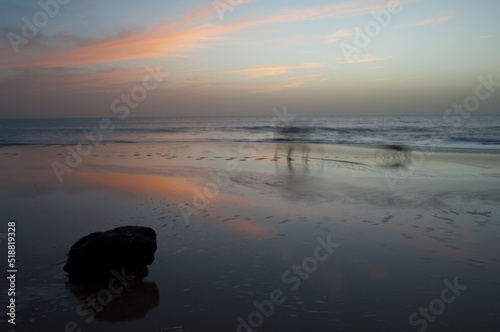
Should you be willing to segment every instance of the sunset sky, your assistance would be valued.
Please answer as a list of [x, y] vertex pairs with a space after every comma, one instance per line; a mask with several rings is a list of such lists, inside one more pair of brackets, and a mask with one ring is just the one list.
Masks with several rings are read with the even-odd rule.
[[[500, 82], [500, 0], [400, 0], [400, 6], [389, 6], [390, 1], [368, 0], [327, 1], [323, 0], [147, 0], [143, 1], [51, 0], [2, 0], [0, 14], [0, 118], [88, 117], [111, 117], [113, 101], [134, 91], [137, 97], [131, 116], [273, 115], [272, 108], [286, 106], [291, 114], [308, 115], [441, 114], [456, 103], [462, 103], [467, 96], [474, 95], [481, 76]], [[500, 114], [500, 87], [496, 92], [481, 104], [477, 113]], [[153, 78], [147, 69], [161, 71], [161, 77]], [[381, 26], [374, 17], [375, 12], [388, 23]], [[364, 44], [359, 31], [370, 29]], [[346, 57], [346, 50], [354, 50], [352, 57]], [[147, 90], [143, 87], [145, 77], [150, 84]], [[45, 11], [40, 4], [47, 4]]]

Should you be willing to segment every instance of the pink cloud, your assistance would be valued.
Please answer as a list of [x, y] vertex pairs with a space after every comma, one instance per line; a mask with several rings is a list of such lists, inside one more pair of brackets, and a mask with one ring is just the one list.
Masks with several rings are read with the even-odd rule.
[[203, 25], [193, 28], [181, 29], [168, 23], [146, 32], [134, 35], [130, 35], [85, 46], [80, 47], [54, 54], [38, 57], [25, 62], [10, 65], [10, 67], [44, 67], [67, 66], [82, 66], [133, 59], [168, 57], [173, 57], [180, 56], [186, 52], [193, 51], [201, 48], [208, 47], [207, 43], [219, 39], [228, 31], [233, 31], [236, 27], [230, 26], [225, 27], [212, 25]]
[[342, 39], [348, 38], [353, 36], [357, 33], [353, 30], [340, 29], [328, 37], [328, 43], [333, 43], [338, 41]]
[[324, 67], [324, 65], [319, 63], [306, 63], [301, 65], [295, 66], [287, 65], [265, 66], [233, 71], [231, 73], [241, 74], [249, 76], [251, 78], [266, 76], [272, 76], [285, 74], [294, 69], [303, 69]]
[[[306, 8], [288, 9], [272, 17], [262, 20], [256, 24], [274, 24], [281, 23], [302, 22], [337, 17], [350, 17], [370, 14], [372, 12], [387, 9], [388, 5], [388, 1], [384, 0], [353, 0], [340, 3], [323, 6], [319, 6]], [[400, 4], [416, 2], [420, 0], [399, 0]]]
[[444, 23], [450, 20], [451, 19], [456, 17], [456, 12], [451, 12], [442, 16], [431, 18], [426, 19], [422, 21], [411, 24], [409, 26], [431, 25], [436, 25]]

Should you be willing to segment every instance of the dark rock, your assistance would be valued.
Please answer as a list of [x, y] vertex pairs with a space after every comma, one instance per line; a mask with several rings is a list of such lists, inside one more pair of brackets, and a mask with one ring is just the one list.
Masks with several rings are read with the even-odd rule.
[[68, 259], [64, 269], [69, 274], [70, 278], [86, 280], [103, 280], [109, 278], [112, 274], [113, 270], [120, 272], [124, 267], [129, 273], [134, 273], [139, 270], [150, 264], [154, 261], [154, 254], [157, 248], [156, 241], [156, 232], [152, 229], [148, 227], [134, 226], [119, 227], [105, 232], [96, 232], [88, 235], [82, 238], [73, 245], [70, 250]]

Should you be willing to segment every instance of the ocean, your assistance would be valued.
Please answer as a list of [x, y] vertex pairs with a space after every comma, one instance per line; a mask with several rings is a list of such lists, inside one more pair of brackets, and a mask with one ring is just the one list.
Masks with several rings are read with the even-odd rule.
[[70, 145], [92, 140], [101, 144], [118, 143], [204, 142], [238, 142], [249, 141], [282, 143], [287, 142], [315, 144], [380, 145], [395, 144], [416, 147], [428, 147], [445, 149], [500, 150], [500, 116], [490, 115], [479, 115], [448, 122], [441, 116], [290, 116], [278, 119], [271, 117], [179, 117], [110, 119], [112, 126], [110, 130], [99, 131], [101, 118], [55, 119], [0, 119], [0, 145]]

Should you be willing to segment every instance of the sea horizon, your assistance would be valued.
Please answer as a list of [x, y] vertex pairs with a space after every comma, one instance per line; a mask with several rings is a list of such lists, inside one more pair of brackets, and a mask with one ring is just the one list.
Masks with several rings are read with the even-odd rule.
[[124, 143], [210, 142], [235, 142], [254, 141], [264, 143], [281, 143], [326, 144], [374, 146], [395, 144], [422, 148], [500, 150], [500, 139], [497, 134], [500, 127], [500, 115], [475, 115], [456, 123], [455, 119], [432, 115], [397, 115], [307, 116], [297, 116], [289, 114], [279, 121], [270, 116], [222, 116], [184, 117], [129, 117], [122, 120], [118, 118], [61, 118], [31, 119], [0, 119], [0, 145], [16, 144], [23, 145], [35, 144], [48, 145], [73, 145], [88, 140], [89, 132], [99, 130], [99, 123], [104, 119], [109, 122], [109, 128], [98, 135], [100, 144]]

